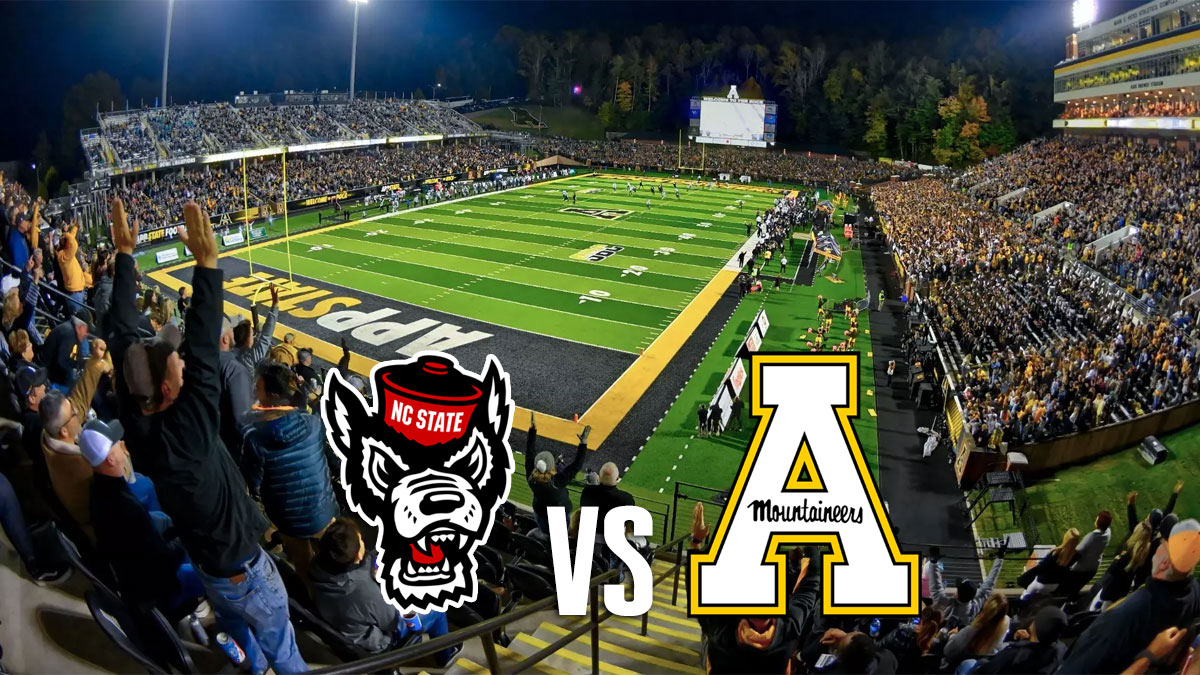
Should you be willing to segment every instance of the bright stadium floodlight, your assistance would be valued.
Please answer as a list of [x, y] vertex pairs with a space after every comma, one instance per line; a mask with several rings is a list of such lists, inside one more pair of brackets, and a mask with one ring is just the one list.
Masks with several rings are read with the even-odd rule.
[[349, 0], [354, 6], [354, 18], [352, 38], [352, 43], [351, 66], [349, 96], [350, 100], [354, 100], [355, 88], [356, 54], [358, 25], [359, 11], [360, 5], [365, 4], [368, 0]]
[[167, 96], [167, 86], [170, 43], [173, 15], [173, 9], [175, 0], [168, 0], [167, 17], [166, 22], [163, 64], [161, 83], [161, 93], [160, 106], [164, 107], [168, 105]]
[[1073, 17], [1073, 27], [1080, 28], [1091, 24], [1095, 21], [1097, 14], [1097, 7], [1096, 0], [1075, 0], [1072, 7]]

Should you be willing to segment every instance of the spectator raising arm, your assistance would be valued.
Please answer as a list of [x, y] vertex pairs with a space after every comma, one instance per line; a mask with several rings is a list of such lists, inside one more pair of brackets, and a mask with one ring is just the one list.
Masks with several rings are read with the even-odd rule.
[[252, 370], [265, 358], [271, 345], [279, 310], [279, 287], [271, 283], [270, 290], [272, 305], [262, 329], [257, 335], [254, 343], [245, 358], [248, 359], [247, 366]]
[[222, 312], [222, 273], [217, 267], [217, 250], [209, 217], [194, 203], [189, 203], [184, 210], [186, 227], [180, 229], [179, 237], [197, 261], [193, 279], [194, 296], [187, 319], [188, 333], [184, 362], [188, 378], [176, 404], [186, 404], [183, 409], [196, 416], [196, 421], [216, 427], [220, 388], [219, 359], [219, 346]]
[[[125, 353], [130, 345], [138, 339], [137, 288], [135, 262], [132, 255], [137, 239], [139, 225], [135, 220], [132, 227], [128, 224], [123, 202], [119, 197], [112, 201], [110, 233], [111, 239], [117, 252], [109, 323], [111, 348], [116, 372], [122, 372]], [[123, 378], [117, 378], [117, 394], [123, 400], [128, 394], [127, 384]]]

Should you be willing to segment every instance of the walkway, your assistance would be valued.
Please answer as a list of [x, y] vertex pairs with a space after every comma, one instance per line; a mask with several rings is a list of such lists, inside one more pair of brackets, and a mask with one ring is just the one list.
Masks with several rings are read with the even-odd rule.
[[[938, 411], [930, 409], [918, 409], [916, 403], [908, 399], [906, 388], [907, 369], [900, 346], [905, 327], [900, 298], [902, 290], [891, 256], [886, 251], [882, 241], [871, 241], [863, 248], [862, 259], [872, 305], [870, 320], [875, 369], [881, 494], [890, 507], [889, 514], [899, 541], [909, 545], [904, 549], [913, 550], [912, 544], [939, 544], [946, 554], [965, 554], [967, 549], [950, 547], [971, 547], [973, 540], [960, 507], [961, 495], [957, 488], [952, 467], [944, 450], [927, 459], [922, 458], [923, 435], [916, 433], [917, 427], [932, 425]], [[898, 363], [891, 388], [886, 386], [886, 365], [893, 359]], [[875, 299], [882, 286], [888, 299], [882, 312], [874, 311]], [[951, 576], [951, 561], [946, 560], [947, 576]], [[921, 545], [918, 552], [926, 554], [928, 549]]]

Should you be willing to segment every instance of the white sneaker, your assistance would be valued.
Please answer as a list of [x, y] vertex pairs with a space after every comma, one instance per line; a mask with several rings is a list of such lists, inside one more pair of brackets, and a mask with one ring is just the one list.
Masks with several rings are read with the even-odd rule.
[[202, 599], [195, 609], [193, 613], [198, 619], [206, 619], [211, 615], [212, 611], [210, 606], [207, 600]]

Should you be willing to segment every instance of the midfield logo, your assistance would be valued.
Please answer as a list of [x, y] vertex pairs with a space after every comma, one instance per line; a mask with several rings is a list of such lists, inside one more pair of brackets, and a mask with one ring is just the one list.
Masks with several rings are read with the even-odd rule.
[[595, 244], [570, 256], [572, 259], [599, 262], [623, 250], [623, 246], [613, 245]]
[[560, 212], [583, 215], [608, 220], [614, 220], [632, 213], [628, 210], [618, 209], [602, 209], [575, 207], [568, 207], [560, 210]]

